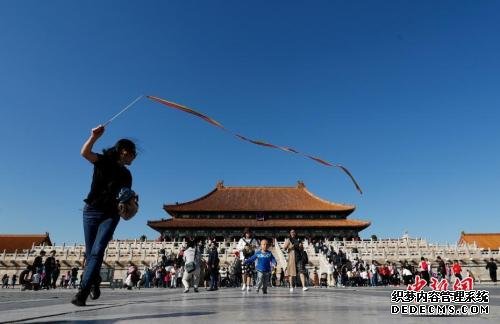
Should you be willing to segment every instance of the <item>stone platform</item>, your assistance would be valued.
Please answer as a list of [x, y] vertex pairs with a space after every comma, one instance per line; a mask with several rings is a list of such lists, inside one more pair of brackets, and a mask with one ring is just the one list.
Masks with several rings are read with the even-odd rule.
[[95, 301], [89, 300], [87, 307], [76, 307], [69, 303], [75, 290], [26, 291], [22, 292], [17, 289], [0, 289], [0, 322], [5, 323], [27, 322], [62, 323], [221, 323], [332, 323], [418, 323], [435, 320], [448, 323], [500, 323], [500, 286], [483, 285], [474, 287], [490, 291], [490, 315], [459, 317], [425, 317], [390, 315], [392, 287], [362, 288], [312, 288], [306, 292], [298, 290], [291, 294], [287, 288], [270, 288], [268, 295], [257, 294], [253, 291], [247, 293], [235, 288], [226, 288], [212, 293], [201, 289], [199, 293], [190, 292], [185, 295], [181, 289], [165, 289], [117, 290], [103, 289], [101, 298]]

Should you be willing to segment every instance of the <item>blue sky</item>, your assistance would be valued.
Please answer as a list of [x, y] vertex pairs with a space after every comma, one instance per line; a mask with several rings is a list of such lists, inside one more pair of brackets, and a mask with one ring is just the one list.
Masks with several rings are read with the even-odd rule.
[[56, 243], [84, 242], [81, 221], [82, 200], [89, 190], [92, 168], [78, 153], [91, 128], [105, 121], [140, 94], [151, 94], [196, 108], [246, 136], [286, 145], [348, 166], [366, 193], [360, 197], [346, 176], [339, 171], [290, 154], [246, 144], [193, 117], [144, 100], [114, 121], [94, 148], [99, 151], [124, 136], [136, 140], [142, 151], [131, 168], [141, 201], [141, 212], [130, 222], [120, 222], [115, 238], [157, 237], [157, 233], [145, 226], [148, 220], [166, 217], [162, 204], [194, 199], [212, 190], [220, 178], [228, 185], [292, 185], [303, 179], [310, 191], [328, 200], [356, 204], [357, 210], [349, 217], [373, 222], [360, 236], [400, 237], [406, 229], [409, 234], [438, 242], [455, 242], [461, 232], [499, 232], [498, 188], [500, 181], [499, 127], [500, 77], [499, 1], [149, 1], [1, 1], [0, 6], [0, 146], [3, 154], [0, 164], [0, 233], [48, 233]]

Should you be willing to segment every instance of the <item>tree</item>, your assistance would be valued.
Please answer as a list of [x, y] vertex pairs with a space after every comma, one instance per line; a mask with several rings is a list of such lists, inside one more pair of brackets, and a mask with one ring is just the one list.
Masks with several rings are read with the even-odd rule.
[[141, 235], [139, 239], [141, 242], [145, 242], [147, 239], [146, 235], [142, 234], [144, 235]]
[[371, 234], [371, 238], [373, 241], [377, 241], [378, 239], [376, 235], [374, 233], [372, 236]]

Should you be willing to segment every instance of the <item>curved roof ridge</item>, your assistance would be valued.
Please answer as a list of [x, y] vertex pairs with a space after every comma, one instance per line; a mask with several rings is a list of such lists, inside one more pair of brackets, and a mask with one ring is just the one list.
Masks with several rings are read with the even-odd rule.
[[297, 187], [291, 186], [227, 186], [229, 187], [224, 186], [224, 187], [220, 189], [297, 189]]
[[301, 187], [303, 188], [297, 188], [302, 190], [306, 193], [316, 199], [328, 204], [335, 206], [342, 206], [352, 208], [353, 210], [356, 208], [355, 205], [340, 203], [331, 202], [331, 201], [321, 198], [317, 196], [308, 190], [307, 189], [306, 187]]
[[203, 200], [207, 198], [211, 195], [215, 193], [219, 188], [217, 187], [213, 189], [213, 190], [206, 194], [205, 195], [193, 200], [180, 203], [177, 202], [172, 204], [164, 204], [164, 208], [166, 206], [180, 206], [190, 204]]
[[299, 182], [297, 186], [246, 186], [228, 187], [224, 186], [222, 182], [218, 182], [215, 188], [208, 193], [198, 198], [180, 203], [170, 204], [164, 204], [163, 209], [169, 213], [177, 211], [266, 211], [274, 212], [279, 211], [335, 212], [346, 214], [352, 213], [355, 209], [354, 205], [333, 202], [319, 197], [307, 190], [303, 182]]
[[4, 234], [0, 233], [0, 237], [37, 237], [44, 238], [49, 236], [49, 234], [48, 233], [42, 234]]

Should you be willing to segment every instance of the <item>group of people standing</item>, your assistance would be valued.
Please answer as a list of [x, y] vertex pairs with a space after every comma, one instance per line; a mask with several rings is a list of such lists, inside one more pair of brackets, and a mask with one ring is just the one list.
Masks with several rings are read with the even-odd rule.
[[[250, 291], [253, 277], [255, 272], [257, 272], [257, 278], [256, 282], [258, 291], [262, 286], [263, 292], [267, 292], [267, 286], [269, 285], [272, 271], [272, 267], [276, 267], [276, 260], [272, 253], [268, 250], [271, 244], [267, 239], [263, 239], [260, 243], [253, 235], [252, 231], [248, 228], [246, 228], [242, 237], [239, 241], [237, 247], [239, 257], [242, 264], [242, 290]], [[292, 229], [289, 236], [285, 241], [284, 248], [287, 252], [288, 258], [286, 270], [289, 280], [290, 288], [290, 292], [294, 292], [295, 282], [298, 275], [304, 291], [308, 290], [306, 283], [306, 266], [308, 263], [308, 257], [302, 241], [297, 236], [296, 231]], [[280, 277], [284, 275], [280, 270]], [[253, 264], [256, 259], [258, 264]]]
[[74, 267], [61, 275], [61, 263], [55, 258], [56, 252], [55, 250], [50, 251], [48, 256], [44, 250], [41, 250], [39, 254], [35, 258], [32, 264], [23, 269], [19, 275], [13, 273], [10, 285], [8, 284], [9, 277], [6, 273], [2, 278], [2, 288], [15, 288], [16, 284], [20, 284], [21, 290], [29, 290], [54, 289], [58, 287], [63, 288], [76, 288], [77, 286], [78, 267]]
[[60, 274], [61, 268], [59, 261], [55, 259], [56, 251], [54, 250], [50, 251], [49, 256], [45, 257], [46, 253], [43, 249], [35, 259], [32, 265], [33, 273], [33, 277], [38, 277], [39, 275], [39, 280], [35, 280], [35, 284], [40, 284], [41, 288], [49, 289], [51, 288], [55, 289], [57, 284], [57, 280]]
[[199, 292], [199, 285], [204, 283], [207, 290], [213, 291], [218, 290], [219, 280], [219, 262], [220, 262], [216, 245], [212, 242], [208, 242], [208, 258], [204, 259], [202, 257], [204, 250], [204, 242], [193, 239], [188, 239], [185, 246], [181, 248], [178, 254], [172, 254], [168, 257], [164, 249], [159, 250], [159, 259], [149, 267], [146, 267], [143, 271], [140, 283], [137, 275], [137, 280], [133, 283], [147, 288], [152, 287], [167, 287], [174, 288], [184, 286], [184, 292], [188, 293], [193, 286], [195, 292]]

